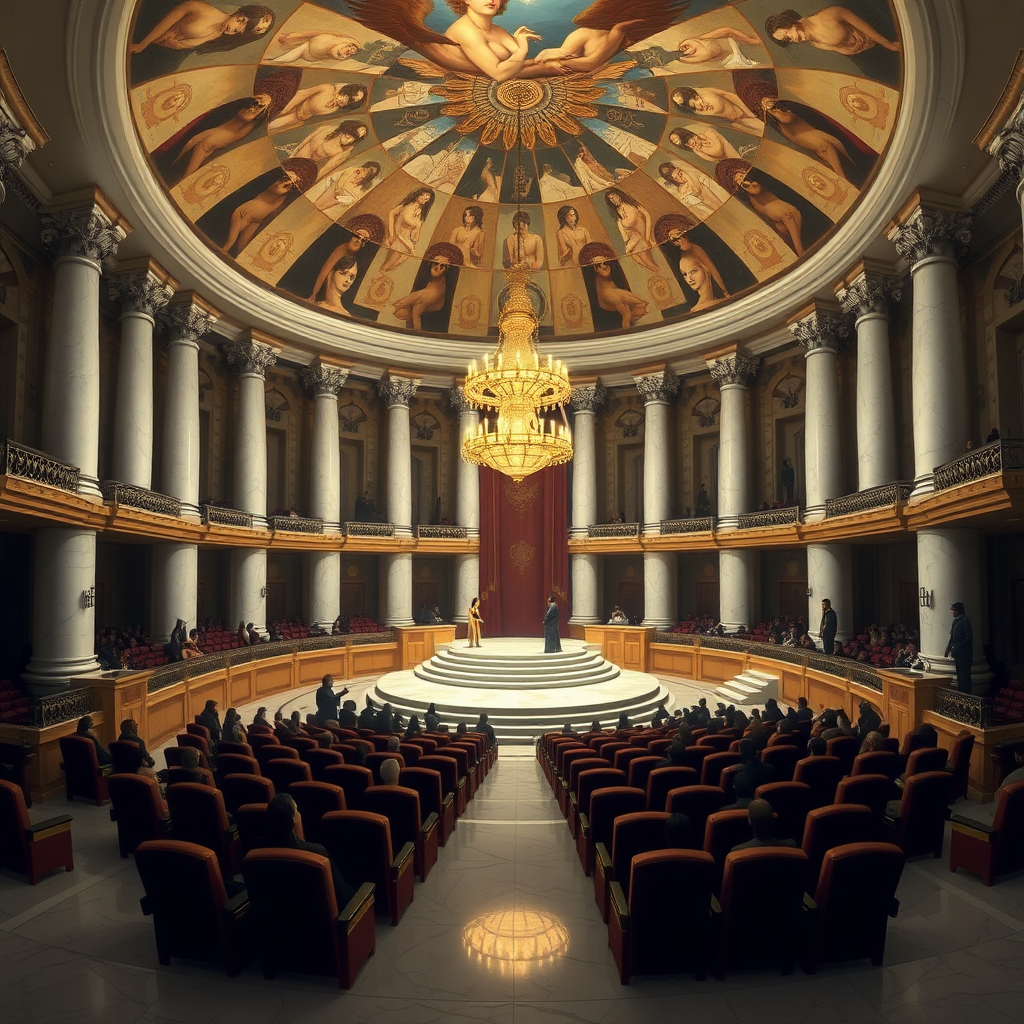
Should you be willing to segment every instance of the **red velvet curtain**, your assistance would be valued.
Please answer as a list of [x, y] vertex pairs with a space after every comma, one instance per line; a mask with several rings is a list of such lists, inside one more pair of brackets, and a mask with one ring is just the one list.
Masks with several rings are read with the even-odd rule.
[[511, 479], [488, 468], [480, 468], [480, 559], [481, 613], [484, 620], [483, 636], [543, 636], [542, 618], [546, 610], [548, 593], [553, 593], [561, 612], [561, 633], [565, 635], [569, 611], [568, 508], [567, 467], [563, 465], [540, 471], [516, 485]]

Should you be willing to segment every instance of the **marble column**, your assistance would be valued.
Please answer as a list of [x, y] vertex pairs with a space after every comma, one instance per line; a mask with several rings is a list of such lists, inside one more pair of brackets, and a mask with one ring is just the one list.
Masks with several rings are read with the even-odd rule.
[[[253, 516], [253, 526], [265, 527], [267, 512], [267, 463], [265, 373], [267, 368], [276, 362], [277, 350], [267, 344], [251, 339], [224, 346], [227, 362], [239, 376], [232, 494], [234, 507]], [[266, 634], [266, 576], [267, 553], [265, 548], [235, 549], [231, 554], [231, 622], [253, 622], [258, 632]]]
[[413, 561], [411, 553], [402, 552], [382, 555], [384, 602], [384, 624], [388, 626], [410, 626], [414, 624], [412, 612], [412, 593]]
[[955, 679], [955, 666], [952, 658], [944, 657], [952, 623], [951, 604], [961, 602], [972, 625], [974, 644], [974, 660], [971, 672], [973, 692], [985, 692], [992, 675], [982, 652], [987, 636], [983, 604], [982, 567], [984, 563], [984, 550], [979, 530], [959, 528], [955, 529], [921, 529], [917, 533], [918, 571], [919, 586], [929, 594], [929, 605], [920, 609], [920, 651], [933, 671], [947, 673]]
[[99, 358], [99, 289], [102, 263], [114, 255], [126, 232], [115, 211], [93, 190], [86, 198], [74, 197], [41, 213], [43, 251], [53, 263], [54, 275], [52, 309], [43, 388], [42, 448], [52, 457], [80, 468], [79, 494], [101, 503], [98, 479], [100, 371]]
[[[387, 492], [386, 497], [387, 520], [394, 525], [396, 536], [412, 536], [411, 446], [409, 406], [419, 384], [419, 380], [388, 373], [378, 381], [378, 394], [387, 403], [388, 417]], [[411, 576], [410, 572], [409, 606], [411, 615]]]
[[[162, 492], [180, 500], [182, 518], [199, 521], [199, 476], [200, 472], [198, 342], [217, 319], [209, 308], [190, 293], [184, 293], [162, 311], [160, 321], [167, 338], [167, 374], [165, 383], [162, 452]], [[153, 545], [153, 589], [151, 635], [152, 639], [166, 642], [178, 618], [183, 619], [189, 629], [197, 624], [198, 549], [194, 543], [168, 543]]]
[[750, 491], [751, 462], [746, 413], [747, 389], [756, 377], [761, 359], [737, 352], [718, 358], [709, 360], [707, 364], [713, 379], [719, 387], [721, 396], [718, 477], [718, 530], [736, 529], [739, 515], [752, 510]]
[[836, 292], [843, 311], [854, 318], [857, 341], [857, 411], [856, 419], [858, 466], [857, 486], [860, 491], [892, 483], [898, 479], [898, 467], [889, 334], [889, 306], [891, 301], [899, 301], [901, 290], [900, 281], [891, 274], [883, 274], [860, 266]]
[[[634, 379], [645, 404], [644, 441], [644, 514], [643, 533], [647, 536], [660, 535], [660, 522], [669, 518], [672, 504], [671, 484], [674, 479], [671, 457], [671, 402], [678, 390], [678, 379], [672, 370], [666, 368], [649, 373], [635, 374]], [[644, 551], [644, 579], [645, 611], [643, 624], [661, 629], [670, 628], [676, 621], [677, 587], [677, 557], [674, 552]]]
[[853, 612], [851, 549], [849, 544], [809, 544], [807, 548], [808, 598], [808, 632], [820, 647], [821, 638], [819, 629], [822, 615], [821, 601], [829, 598], [837, 616], [837, 628], [836, 643], [845, 642], [851, 637], [854, 624], [852, 620]]
[[[587, 538], [588, 527], [597, 523], [597, 475], [596, 414], [604, 400], [606, 390], [595, 382], [573, 386], [570, 405], [573, 411], [573, 428], [574, 450], [572, 466], [572, 499], [570, 536], [574, 538]], [[600, 562], [598, 555], [574, 552], [571, 556], [572, 613], [568, 623], [578, 625], [594, 624], [603, 621], [601, 614], [599, 584]]]
[[146, 259], [141, 267], [132, 265], [118, 267], [117, 273], [107, 281], [110, 298], [120, 305], [121, 340], [118, 367], [113, 444], [112, 479], [146, 489], [152, 489], [154, 430], [153, 336], [156, 316], [168, 304], [174, 288], [157, 265]]
[[[479, 467], [460, 458], [456, 478], [456, 501], [455, 524], [467, 529], [467, 537], [472, 540], [479, 538]], [[455, 556], [455, 582], [453, 620], [457, 623], [467, 623], [469, 606], [474, 598], [479, 596], [479, 555], [475, 553], [466, 553]], [[479, 421], [479, 411], [468, 402], [461, 387], [456, 387], [449, 392], [449, 404], [459, 417], [458, 442], [461, 446], [462, 440], [468, 435], [475, 435]]]
[[96, 554], [96, 532], [85, 529], [46, 528], [37, 530], [33, 537], [33, 565], [34, 581], [32, 633], [33, 655], [22, 677], [33, 696], [44, 696], [67, 688], [71, 678], [99, 672], [100, 667], [94, 653], [96, 627], [95, 622], [94, 593]]
[[805, 351], [806, 372], [805, 425], [805, 476], [806, 498], [805, 521], [811, 522], [825, 518], [825, 500], [844, 494], [842, 448], [843, 426], [837, 374], [837, 355], [848, 332], [847, 320], [837, 311], [815, 308], [790, 324], [790, 329]]
[[754, 592], [759, 553], [757, 549], [728, 548], [720, 550], [720, 605], [719, 618], [726, 632], [734, 633], [742, 628], [749, 628], [757, 621]]
[[889, 236], [900, 254], [910, 263], [913, 286], [912, 364], [913, 368], [913, 429], [915, 456], [915, 485], [912, 498], [934, 491], [934, 468], [960, 455], [969, 437], [964, 351], [958, 284], [958, 263], [966, 256], [970, 237], [970, 215], [945, 208], [936, 208], [919, 201], [906, 218], [891, 226]]
[[[348, 376], [348, 371], [318, 359], [303, 371], [302, 382], [315, 403], [311, 460], [310, 516], [324, 520], [324, 533], [337, 534], [340, 530], [340, 468], [338, 396]], [[341, 555], [339, 551], [312, 552], [307, 556], [309, 571], [309, 607], [306, 620], [328, 632], [340, 612], [341, 602]]]

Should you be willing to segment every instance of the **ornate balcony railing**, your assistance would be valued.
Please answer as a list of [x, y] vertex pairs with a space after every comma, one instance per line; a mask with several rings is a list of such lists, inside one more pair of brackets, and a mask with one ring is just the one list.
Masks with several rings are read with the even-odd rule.
[[852, 681], [871, 689], [881, 692], [882, 682], [876, 671], [850, 659], [827, 656], [822, 653], [780, 645], [753, 643], [736, 639], [699, 634], [656, 632], [653, 638], [654, 643], [682, 646], [691, 646], [742, 653], [817, 670]]
[[936, 490], [943, 490], [1009, 471], [1024, 471], [1024, 440], [1004, 440], [1000, 439], [967, 452], [934, 469], [934, 486]]
[[637, 523], [610, 523], [606, 524], [599, 524], [588, 527], [588, 538], [593, 539], [626, 538], [636, 538], [640, 536], [641, 525]]
[[290, 516], [270, 516], [268, 522], [271, 530], [276, 532], [280, 531], [313, 534], [323, 534], [323, 520], [310, 518]]
[[342, 534], [348, 537], [393, 538], [395, 534], [394, 524], [384, 523], [361, 522], [357, 521], [342, 523]]
[[94, 710], [93, 693], [91, 688], [86, 687], [66, 690], [34, 700], [29, 704], [28, 723], [31, 727], [44, 728], [65, 722], [79, 719]]
[[825, 519], [882, 508], [893, 507], [907, 501], [913, 486], [912, 482], [899, 481], [892, 483], [825, 500]]
[[167, 495], [134, 485], [112, 480], [100, 481], [100, 490], [105, 502], [126, 506], [142, 510], [180, 518], [181, 504], [179, 500]]
[[14, 441], [7, 440], [3, 442], [2, 457], [2, 472], [7, 475], [19, 477], [63, 490], [70, 493], [78, 493], [80, 469], [53, 458], [46, 454]]
[[737, 518], [737, 529], [747, 529], [771, 527], [783, 525], [794, 525], [800, 521], [800, 511], [798, 506], [790, 506], [780, 509], [773, 509], [741, 514]]
[[205, 504], [201, 506], [202, 520], [205, 524], [223, 526], [253, 528], [253, 514], [211, 505]]
[[446, 540], [467, 540], [468, 532], [466, 528], [453, 525], [416, 525], [415, 531], [417, 540], [435, 539]]
[[957, 722], [979, 728], [986, 728], [999, 723], [992, 699], [978, 695], [965, 693], [949, 688], [935, 688], [934, 693], [933, 710], [938, 714]]
[[660, 523], [660, 535], [672, 535], [711, 531], [714, 527], [714, 517], [701, 517], [693, 518], [666, 520]]

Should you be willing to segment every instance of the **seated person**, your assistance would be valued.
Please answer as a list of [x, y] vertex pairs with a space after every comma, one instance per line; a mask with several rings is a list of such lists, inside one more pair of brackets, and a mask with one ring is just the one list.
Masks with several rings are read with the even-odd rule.
[[755, 740], [749, 738], [745, 738], [740, 741], [739, 748], [741, 763], [734, 777], [734, 791], [738, 791], [741, 780], [752, 779], [754, 790], [761, 785], [776, 781], [776, 771], [774, 766], [760, 760]]
[[193, 747], [182, 748], [180, 763], [181, 772], [177, 773], [179, 777], [177, 781], [191, 782], [203, 785], [214, 786], [214, 780], [211, 772], [200, 765], [200, 751]]
[[741, 778], [737, 775], [734, 779], [733, 792], [735, 799], [733, 803], [722, 807], [721, 810], [736, 810], [747, 809], [754, 798], [756, 787], [754, 779], [748, 775]]
[[393, 758], [389, 758], [381, 763], [380, 769], [380, 773], [383, 785], [390, 786], [398, 786], [401, 767], [398, 761]]
[[111, 762], [111, 757], [109, 751], [100, 742], [93, 728], [93, 719], [88, 715], [81, 718], [78, 723], [76, 730], [76, 735], [86, 737], [92, 741], [96, 752], [97, 761], [100, 766], [109, 765]]
[[628, 624], [628, 618], [619, 606], [615, 604], [613, 612], [607, 623], [609, 624]]
[[741, 850], [763, 847], [779, 847], [794, 848], [798, 845], [792, 838], [778, 838], [774, 832], [774, 812], [767, 800], [756, 799], [751, 801], [747, 808], [748, 814], [748, 819], [754, 834], [754, 838], [738, 845], [733, 848], [733, 852]]

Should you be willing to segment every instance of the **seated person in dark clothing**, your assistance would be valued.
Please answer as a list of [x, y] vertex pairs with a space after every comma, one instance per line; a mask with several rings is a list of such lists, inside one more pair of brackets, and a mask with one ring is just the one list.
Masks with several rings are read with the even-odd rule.
[[357, 721], [359, 729], [375, 729], [375, 722], [376, 710], [368, 694], [366, 697], [366, 705], [360, 713]]
[[266, 717], [266, 707], [261, 705], [258, 709], [251, 724], [259, 726], [269, 726], [270, 724]]
[[705, 735], [717, 735], [720, 731], [722, 727], [722, 720], [716, 717], [709, 719], [705, 727], [706, 731]]
[[688, 816], [681, 813], [673, 813], [665, 822], [665, 836], [667, 847], [671, 849], [693, 849], [695, 845], [692, 824]]
[[140, 763], [152, 769], [156, 762], [149, 753], [145, 743], [137, 731], [137, 723], [132, 719], [127, 719], [121, 722], [121, 729], [118, 740], [132, 742], [138, 745], [140, 753]]
[[651, 724], [652, 728], [659, 728], [663, 722], [669, 718], [665, 705], [668, 698], [664, 698], [659, 704], [652, 718]]
[[881, 719], [874, 707], [867, 701], [862, 701], [859, 706], [860, 713], [857, 724], [857, 735], [863, 738], [872, 732], [877, 732], [881, 724]]
[[655, 769], [670, 767], [684, 767], [685, 745], [676, 740], [671, 743], [666, 752], [666, 756], [655, 765]]
[[762, 716], [763, 722], [775, 722], [779, 721], [785, 717], [778, 705], [776, 698], [768, 698], [765, 703], [765, 710]]
[[357, 703], [352, 700], [345, 700], [339, 712], [338, 717], [339, 727], [343, 728], [356, 729], [358, 721], [356, 713]]
[[683, 721], [679, 726], [677, 732], [677, 737], [678, 741], [683, 747], [693, 745], [697, 742], [693, 738], [689, 725]]
[[182, 748], [180, 759], [180, 767], [182, 771], [178, 772], [174, 781], [190, 782], [203, 785], [214, 786], [214, 779], [210, 771], [200, 766], [200, 751], [193, 747]]
[[301, 821], [297, 807], [291, 795], [282, 793], [275, 796], [267, 805], [266, 819], [267, 833], [259, 838], [253, 846], [258, 849], [275, 848], [296, 849], [327, 857], [330, 863], [336, 898], [339, 909], [343, 908], [355, 894], [356, 890], [345, 881], [337, 867], [329, 857], [326, 848], [318, 844], [309, 843], [299, 839], [295, 833], [296, 823]]
[[628, 716], [626, 712], [621, 712], [616, 725], [616, 730], [621, 731], [630, 730], [632, 727]]
[[806, 697], [798, 697], [798, 706], [796, 712], [797, 721], [801, 722], [813, 720], [813, 711], [808, 707], [808, 703]]
[[921, 749], [938, 747], [938, 737], [937, 732], [933, 726], [927, 723], [923, 723], [916, 728], [912, 733], [910, 742], [909, 753]]
[[111, 757], [109, 751], [100, 742], [93, 728], [93, 719], [89, 716], [84, 716], [79, 720], [76, 731], [76, 735], [80, 736], [84, 736], [91, 740], [95, 748], [97, 760], [100, 766], [111, 764]]
[[484, 733], [487, 737], [487, 741], [486, 745], [488, 749], [496, 744], [496, 735], [493, 728], [489, 723], [487, 713], [482, 713], [479, 717], [478, 721], [474, 729], [475, 732]]
[[711, 717], [710, 713], [707, 708], [707, 702], [705, 698], [700, 698], [698, 704], [687, 717], [687, 721], [691, 728], [700, 728], [707, 725]]
[[746, 842], [733, 847], [733, 852], [741, 850], [763, 847], [781, 847], [794, 848], [798, 845], [792, 838], [779, 838], [774, 833], [774, 811], [766, 800], [756, 799], [751, 801], [747, 809], [749, 821], [754, 834], [754, 838]]
[[207, 728], [210, 733], [211, 741], [211, 747], [219, 743], [222, 737], [222, 731], [220, 719], [216, 709], [218, 705], [217, 700], [207, 700], [203, 711], [198, 717], [198, 724]]
[[735, 798], [734, 803], [722, 807], [721, 810], [732, 810], [747, 809], [754, 797], [756, 786], [752, 776], [747, 775], [742, 777], [734, 776], [733, 791]]
[[849, 719], [843, 710], [839, 709], [836, 714], [834, 727], [824, 729], [819, 736], [826, 741], [841, 736], [850, 736], [854, 735], [852, 725]]
[[393, 710], [391, 704], [385, 704], [381, 710], [375, 715], [373, 726], [377, 733], [383, 735], [387, 735], [392, 732], [393, 714]]
[[827, 741], [819, 737], [813, 737], [808, 741], [807, 750], [808, 756], [825, 756], [827, 753]]
[[255, 627], [253, 621], [246, 624], [247, 641], [249, 645], [253, 646], [261, 644], [263, 641]]
[[436, 732], [440, 723], [440, 719], [436, 712], [435, 704], [431, 701], [424, 716], [424, 730], [427, 732]]
[[775, 767], [760, 760], [755, 743], [750, 738], [740, 740], [739, 751], [741, 758], [741, 763], [734, 776], [734, 789], [739, 786], [741, 779], [750, 779], [753, 783], [754, 790], [761, 785], [776, 781], [776, 772]]

